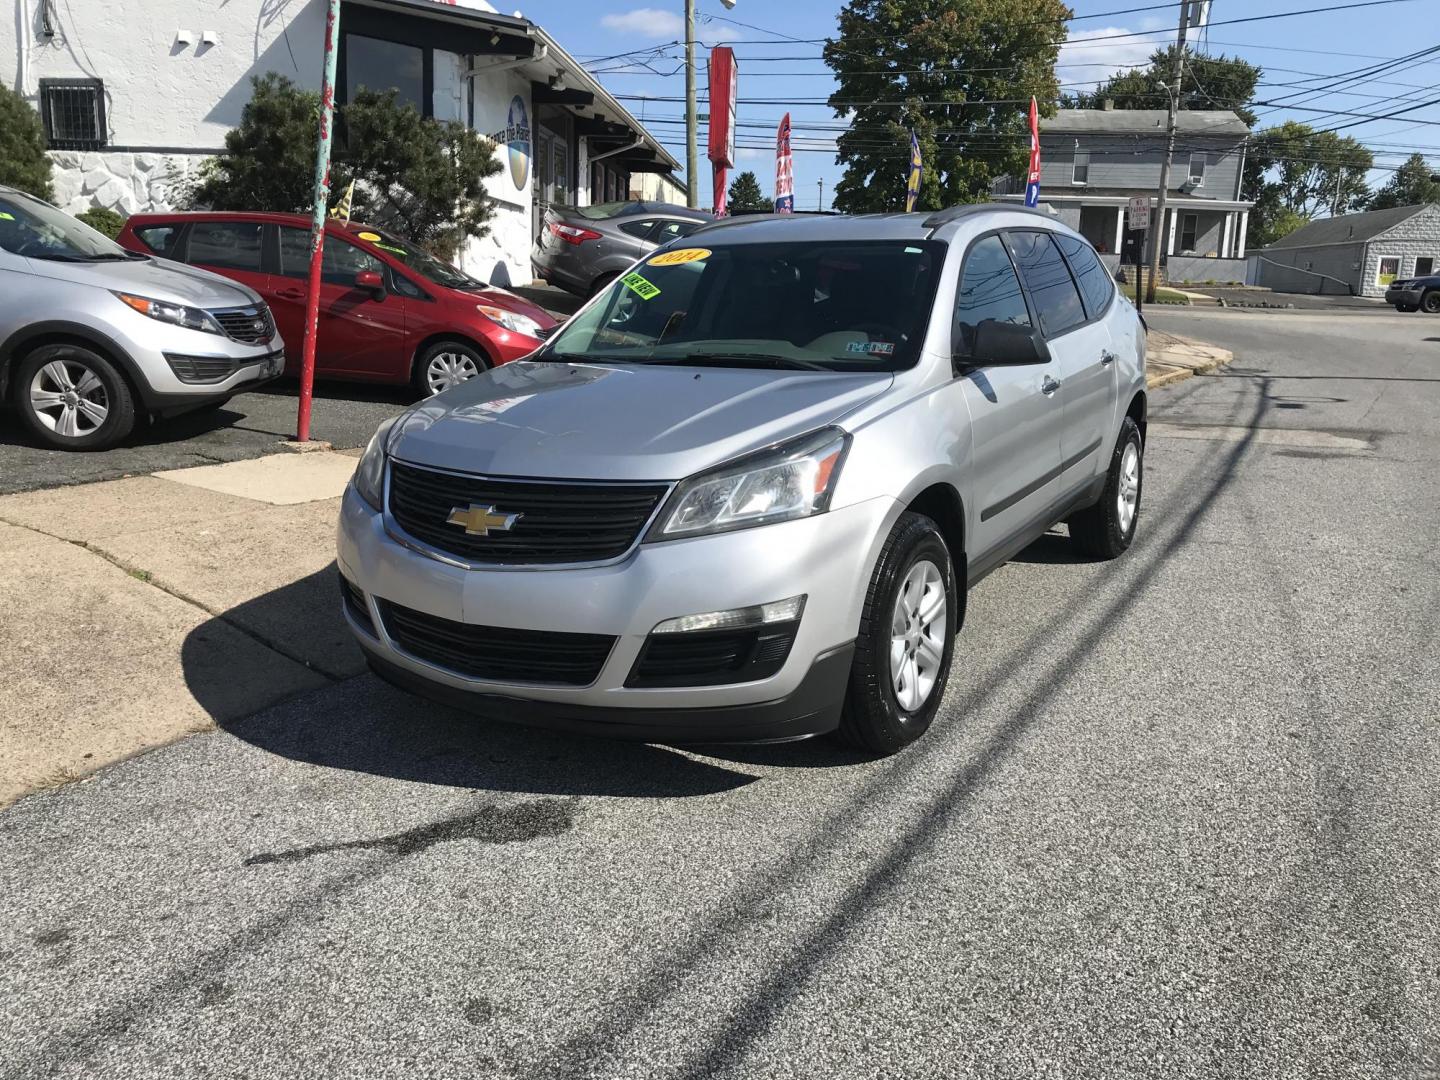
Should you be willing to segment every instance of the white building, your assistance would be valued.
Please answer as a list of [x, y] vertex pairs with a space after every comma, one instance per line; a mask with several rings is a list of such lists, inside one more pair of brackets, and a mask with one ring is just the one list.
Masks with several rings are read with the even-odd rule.
[[[180, 187], [206, 158], [218, 153], [250, 96], [252, 77], [274, 71], [309, 89], [321, 87], [325, 0], [16, 0], [16, 16], [0, 21], [0, 57], [15, 74], [14, 88], [40, 110], [54, 158], [56, 202], [74, 213], [97, 205], [123, 213], [172, 209]], [[438, 119], [459, 120], [496, 139], [503, 170], [487, 182], [499, 209], [487, 237], [471, 242], [461, 259], [466, 271], [498, 284], [529, 282], [533, 233], [549, 202], [581, 204], [626, 199], [636, 174], [670, 174], [679, 164], [648, 131], [543, 29], [523, 17], [501, 15], [484, 0], [343, 0], [336, 95], [341, 104], [359, 87], [397, 88], [401, 100]]]

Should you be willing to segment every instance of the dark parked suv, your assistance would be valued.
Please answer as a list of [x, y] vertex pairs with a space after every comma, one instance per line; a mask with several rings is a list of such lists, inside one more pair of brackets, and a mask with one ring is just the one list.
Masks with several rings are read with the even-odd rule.
[[1440, 275], [1426, 275], [1408, 279], [1396, 280], [1389, 285], [1385, 294], [1385, 302], [1392, 305], [1400, 312], [1413, 312], [1419, 309], [1431, 314], [1440, 313]]
[[577, 296], [588, 297], [606, 286], [637, 259], [664, 244], [687, 235], [712, 220], [712, 214], [666, 203], [636, 201], [601, 204], [587, 207], [551, 206], [547, 211], [531, 257], [536, 276]]

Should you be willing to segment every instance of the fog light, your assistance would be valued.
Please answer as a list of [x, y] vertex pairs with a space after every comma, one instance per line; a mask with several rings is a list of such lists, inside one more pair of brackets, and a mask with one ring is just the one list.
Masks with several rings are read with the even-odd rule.
[[652, 632], [656, 634], [663, 634], [749, 628], [774, 623], [792, 622], [800, 618], [807, 597], [803, 594], [784, 600], [740, 608], [683, 616], [666, 620], [657, 625]]

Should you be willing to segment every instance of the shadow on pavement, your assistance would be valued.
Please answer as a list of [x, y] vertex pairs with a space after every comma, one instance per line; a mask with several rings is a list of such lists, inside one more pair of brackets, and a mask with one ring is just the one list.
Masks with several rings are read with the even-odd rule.
[[[422, 783], [500, 792], [654, 798], [708, 795], [745, 786], [757, 777], [660, 746], [576, 736], [498, 723], [451, 710], [392, 688], [368, 673], [353, 678], [364, 666], [341, 612], [337, 574], [333, 563], [324, 570], [238, 606], [191, 631], [182, 647], [182, 664], [189, 689], [222, 730], [269, 753], [308, 764]], [[226, 665], [216, 663], [211, 636], [219, 620], [239, 629], [332, 682], [241, 718], [233, 717], [234, 690]]]

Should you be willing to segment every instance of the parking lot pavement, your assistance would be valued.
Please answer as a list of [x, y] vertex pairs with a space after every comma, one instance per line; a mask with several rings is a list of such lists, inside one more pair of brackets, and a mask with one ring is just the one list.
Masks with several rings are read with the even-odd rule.
[[[1161, 328], [1235, 350], [1231, 367], [1155, 393], [1139, 540], [1117, 564], [1077, 563], [1062, 536], [1045, 538], [974, 589], [944, 712], [927, 738], [894, 760], [865, 762], [826, 743], [689, 751], [579, 739], [485, 724], [416, 701], [364, 676], [330, 684], [55, 791], [28, 797], [0, 815], [0, 1076], [503, 1077], [1425, 1077], [1440, 1069], [1440, 729], [1440, 575], [1434, 548], [1440, 355], [1413, 321], [1288, 317], [1215, 310], [1156, 313]], [[288, 604], [283, 588], [247, 603], [253, 618]]]
[[[221, 408], [187, 414], [142, 427], [120, 447], [100, 453], [71, 453], [42, 448], [22, 431], [12, 410], [0, 410], [0, 495], [60, 485], [94, 482], [156, 471], [256, 457], [276, 452], [279, 443], [295, 436], [298, 384], [284, 379], [259, 392], [237, 395]], [[323, 382], [317, 386], [313, 402], [311, 439], [329, 442], [337, 448], [363, 447], [381, 421], [403, 409], [414, 397], [406, 388]]]

